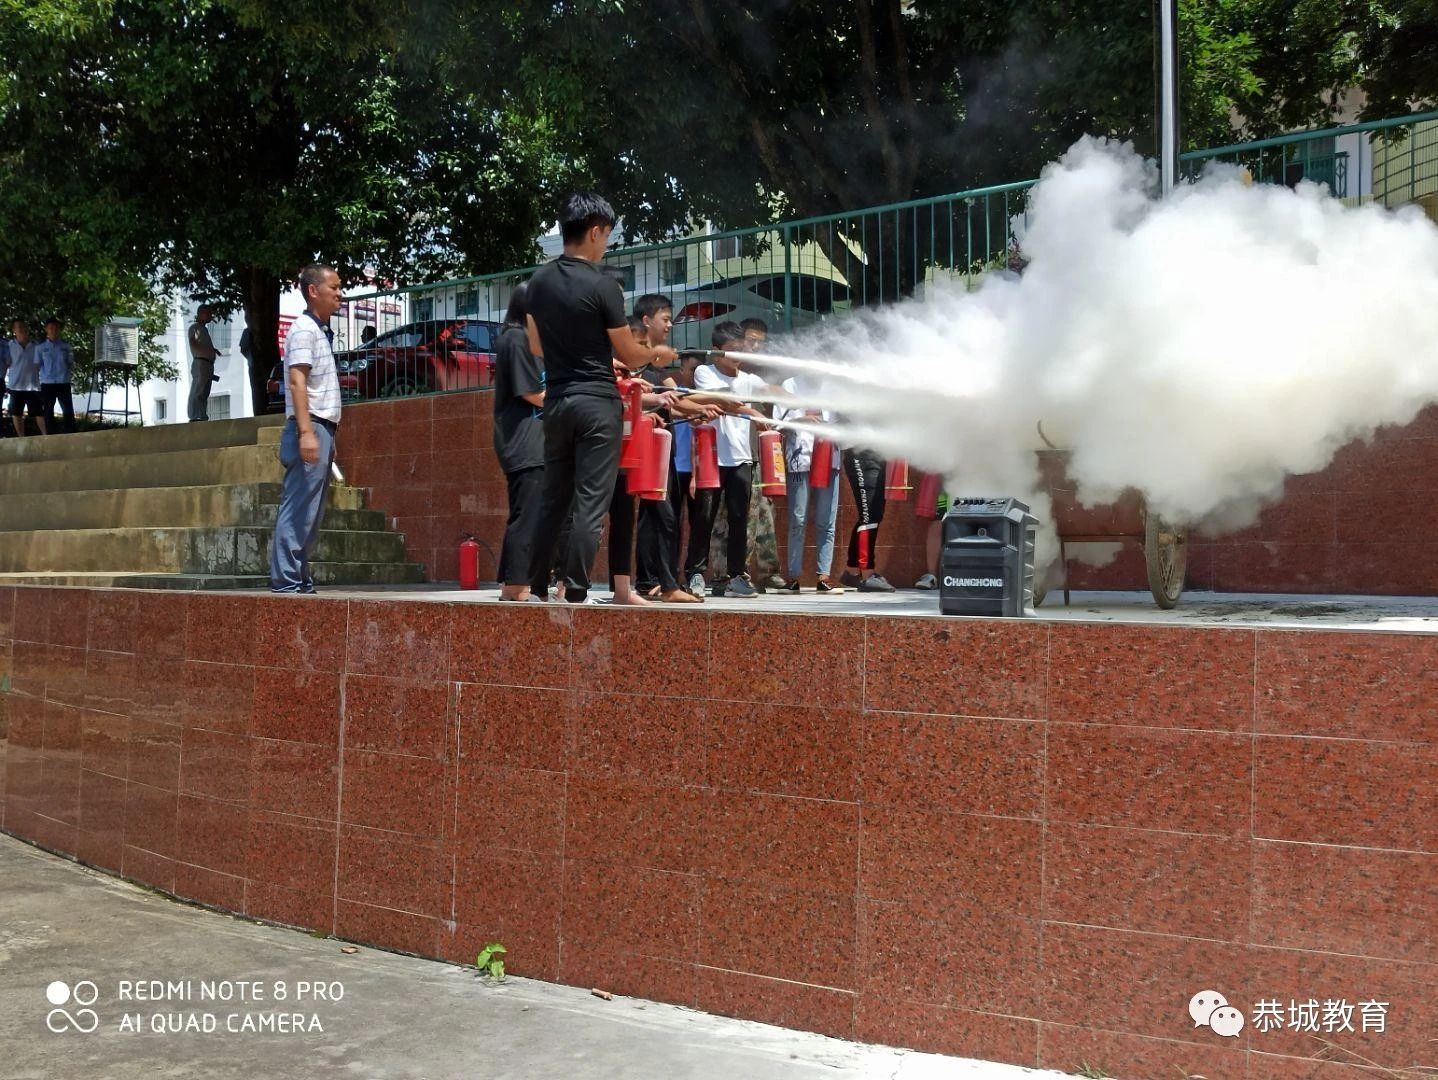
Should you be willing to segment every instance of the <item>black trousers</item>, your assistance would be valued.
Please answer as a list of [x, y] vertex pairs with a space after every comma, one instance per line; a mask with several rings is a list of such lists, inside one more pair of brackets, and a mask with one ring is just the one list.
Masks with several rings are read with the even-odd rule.
[[561, 564], [567, 599], [576, 602], [586, 599], [590, 584], [590, 573], [598, 548], [603, 522], [613, 497], [622, 435], [622, 408], [617, 397], [573, 393], [546, 405], [543, 421], [545, 437], [544, 495], [535, 544], [531, 554], [529, 573], [532, 591], [544, 596], [569, 508], [573, 505], [572, 531]]
[[646, 590], [658, 584], [665, 593], [678, 588], [677, 574], [679, 563], [679, 518], [687, 492], [689, 473], [683, 474], [684, 493], [676, 494], [680, 478], [671, 461], [668, 494], [665, 500], [640, 499], [638, 533], [637, 568], [637, 585]]
[[616, 478], [609, 508], [609, 572], [611, 580], [616, 576], [632, 576], [634, 556], [637, 496], [630, 495], [627, 490], [627, 474], [620, 472]]
[[517, 586], [527, 584], [530, 579], [530, 564], [542, 508], [544, 473], [543, 465], [507, 473], [508, 515], [497, 575], [501, 584]]
[[843, 471], [848, 480], [857, 507], [858, 517], [852, 531], [848, 546], [847, 565], [861, 569], [874, 569], [878, 527], [883, 520], [885, 509], [884, 492], [886, 461], [871, 452], [864, 450], [857, 451], [845, 450], [842, 456]]
[[56, 402], [60, 404], [64, 422], [64, 431], [72, 433], [76, 431], [76, 427], [71, 383], [43, 383], [41, 389], [41, 414], [48, 421], [53, 415]]
[[736, 466], [719, 466], [721, 487], [699, 492], [691, 509], [690, 534], [685, 571], [686, 580], [696, 573], [706, 576], [711, 535], [721, 498], [726, 508], [728, 528], [726, 555], [727, 566], [731, 576], [742, 575], [748, 559], [748, 541], [747, 530], [752, 480], [752, 462]]

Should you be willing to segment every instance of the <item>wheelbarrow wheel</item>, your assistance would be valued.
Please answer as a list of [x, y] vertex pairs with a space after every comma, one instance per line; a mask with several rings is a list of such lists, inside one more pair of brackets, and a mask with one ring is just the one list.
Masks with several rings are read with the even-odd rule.
[[1185, 585], [1187, 558], [1187, 531], [1173, 526], [1156, 514], [1145, 514], [1145, 528], [1144, 549], [1149, 584], [1153, 597], [1160, 608], [1172, 609], [1181, 597]]

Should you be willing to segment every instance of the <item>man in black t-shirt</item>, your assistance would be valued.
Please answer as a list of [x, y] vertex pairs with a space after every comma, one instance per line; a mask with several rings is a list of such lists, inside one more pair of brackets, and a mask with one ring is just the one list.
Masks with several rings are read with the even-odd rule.
[[591, 570], [617, 474], [622, 432], [622, 410], [616, 380], [614, 356], [632, 371], [654, 362], [671, 363], [678, 355], [669, 347], [651, 348], [636, 342], [628, 329], [621, 287], [600, 268], [616, 218], [610, 204], [595, 194], [574, 194], [567, 199], [559, 219], [565, 253], [539, 270], [529, 282], [528, 330], [531, 352], [543, 358], [546, 380], [544, 420], [545, 486], [538, 532], [529, 567], [533, 595], [544, 597], [562, 527], [572, 504], [573, 514], [569, 541], [560, 561], [569, 603], [584, 603], [588, 597]]

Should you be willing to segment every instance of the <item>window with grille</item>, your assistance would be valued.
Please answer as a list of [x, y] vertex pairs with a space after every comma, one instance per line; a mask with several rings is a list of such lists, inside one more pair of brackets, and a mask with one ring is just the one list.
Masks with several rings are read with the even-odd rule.
[[210, 420], [219, 420], [231, 418], [231, 403], [229, 394], [211, 395], [208, 405], [208, 415]]

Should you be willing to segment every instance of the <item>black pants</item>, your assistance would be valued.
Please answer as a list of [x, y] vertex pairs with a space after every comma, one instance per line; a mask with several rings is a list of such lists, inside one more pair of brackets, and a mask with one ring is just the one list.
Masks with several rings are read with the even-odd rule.
[[70, 383], [44, 383], [41, 388], [42, 397], [41, 406], [41, 414], [48, 422], [53, 415], [56, 402], [60, 404], [64, 422], [64, 431], [72, 433], [76, 431], [76, 426], [72, 395], [72, 387]]
[[611, 580], [616, 576], [632, 576], [634, 558], [636, 505], [637, 497], [627, 492], [628, 475], [620, 471], [616, 478], [609, 508], [609, 572]]
[[567, 600], [577, 602], [587, 598], [592, 568], [604, 520], [613, 496], [622, 432], [622, 407], [617, 397], [572, 393], [546, 406], [543, 421], [545, 437], [545, 476], [541, 515], [529, 570], [531, 588], [537, 595], [544, 595], [571, 501], [574, 507], [572, 530], [562, 561]]
[[497, 575], [501, 584], [519, 586], [529, 582], [531, 558], [542, 507], [544, 476], [543, 465], [507, 473], [508, 515]]
[[641, 499], [639, 514], [637, 563], [638, 573], [637, 585], [645, 591], [657, 585], [666, 592], [677, 589], [679, 530], [679, 518], [687, 492], [689, 473], [683, 474], [684, 492], [676, 495], [680, 476], [670, 463], [668, 496], [662, 500]]
[[884, 492], [886, 461], [871, 452], [864, 450], [857, 451], [845, 450], [842, 457], [843, 471], [847, 478], [856, 504], [858, 516], [848, 544], [847, 566], [874, 570], [878, 527], [884, 518], [885, 504]]
[[710, 540], [721, 497], [726, 507], [728, 528], [726, 559], [730, 577], [736, 577], [743, 573], [748, 557], [748, 540], [747, 531], [752, 479], [752, 463], [732, 467], [720, 466], [721, 488], [700, 491], [691, 509], [690, 534], [685, 571], [686, 579], [696, 573], [703, 575], [707, 573]]

